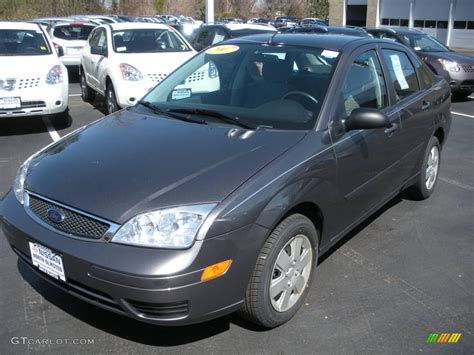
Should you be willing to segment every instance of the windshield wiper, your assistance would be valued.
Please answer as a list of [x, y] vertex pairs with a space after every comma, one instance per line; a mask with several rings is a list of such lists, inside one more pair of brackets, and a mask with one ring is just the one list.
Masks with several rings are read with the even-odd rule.
[[180, 115], [173, 114], [173, 112], [169, 112], [172, 110], [165, 110], [154, 104], [148, 101], [141, 100], [137, 103], [148, 108], [156, 113], [174, 118], [183, 121], [193, 123], [203, 124], [207, 124], [207, 122], [203, 120], [198, 120], [185, 117], [184, 117]]
[[205, 109], [199, 109], [178, 108], [174, 109], [170, 109], [165, 112], [172, 113], [179, 113], [195, 115], [200, 115], [213, 117], [225, 122], [231, 123], [240, 127], [252, 130], [256, 129], [256, 127], [247, 123], [241, 121], [239, 117], [225, 114], [218, 111], [211, 110]]

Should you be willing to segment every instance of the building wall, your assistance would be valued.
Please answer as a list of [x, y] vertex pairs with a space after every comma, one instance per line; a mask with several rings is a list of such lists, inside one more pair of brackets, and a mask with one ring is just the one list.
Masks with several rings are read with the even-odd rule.
[[339, 26], [343, 24], [343, 14], [344, 10], [345, 2], [344, 0], [329, 0], [329, 23], [330, 25]]

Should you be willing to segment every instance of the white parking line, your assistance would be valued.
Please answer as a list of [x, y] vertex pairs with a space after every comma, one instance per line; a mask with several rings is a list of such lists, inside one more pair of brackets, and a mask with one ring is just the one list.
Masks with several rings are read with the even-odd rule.
[[47, 117], [43, 117], [43, 121], [53, 141], [54, 142], [58, 141], [61, 138], [54, 128], [50, 121]]
[[69, 97], [77, 97], [81, 96], [81, 94], [69, 94]]
[[470, 115], [462, 113], [455, 112], [451, 111], [452, 114], [463, 116], [471, 118], [474, 118], [474, 116], [472, 115]]

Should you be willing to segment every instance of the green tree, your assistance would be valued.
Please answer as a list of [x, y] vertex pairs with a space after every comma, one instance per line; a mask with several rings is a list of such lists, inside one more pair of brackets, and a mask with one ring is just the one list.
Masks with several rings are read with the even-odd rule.
[[316, 17], [321, 19], [325, 19], [329, 14], [329, 1], [327, 0], [308, 0], [308, 10], [311, 15], [311, 17]]

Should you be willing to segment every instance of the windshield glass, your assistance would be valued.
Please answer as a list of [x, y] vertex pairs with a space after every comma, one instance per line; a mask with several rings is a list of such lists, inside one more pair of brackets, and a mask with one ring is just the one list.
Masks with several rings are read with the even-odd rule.
[[84, 25], [79, 23], [79, 24], [62, 25], [54, 27], [53, 36], [59, 39], [66, 40], [86, 40], [91, 32], [94, 28], [94, 26]]
[[432, 37], [422, 34], [404, 34], [405, 39], [409, 42], [411, 47], [417, 51], [438, 52], [443, 52], [450, 51], [446, 47]]
[[[165, 111], [170, 109], [211, 111], [237, 118], [249, 126], [263, 126], [278, 129], [313, 129], [339, 56], [339, 52], [317, 48], [312, 48], [297, 46], [246, 43], [235, 45], [220, 45], [210, 48], [194, 57], [170, 75], [142, 99]], [[214, 118], [203, 115], [202, 119], [209, 120]]]
[[0, 29], [0, 56], [22, 56], [45, 55], [51, 54], [51, 50], [41, 30], [12, 30]]
[[113, 31], [113, 47], [115, 52], [124, 53], [145, 53], [168, 52], [176, 52], [189, 51], [190, 49], [188, 45], [173, 31], [166, 29], [130, 29], [132, 30]]

